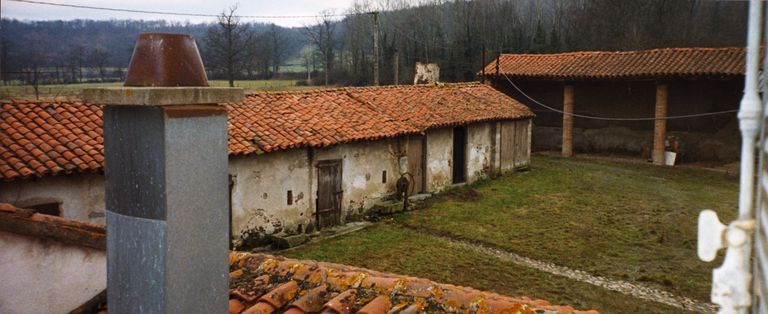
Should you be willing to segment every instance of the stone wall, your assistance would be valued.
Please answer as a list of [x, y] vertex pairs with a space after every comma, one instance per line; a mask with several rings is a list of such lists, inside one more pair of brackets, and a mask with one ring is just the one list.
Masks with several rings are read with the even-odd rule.
[[452, 184], [452, 169], [453, 133], [452, 128], [441, 128], [427, 131], [426, 136], [427, 147], [426, 152], [427, 156], [426, 169], [426, 186], [428, 192], [437, 192], [441, 191]]
[[497, 128], [495, 128], [496, 122], [488, 122], [486, 123], [480, 123], [469, 125], [467, 128], [467, 176], [469, 182], [475, 181], [479, 179], [487, 178], [492, 173], [495, 159], [493, 155], [496, 149], [496, 136]]
[[[314, 220], [312, 216], [314, 204], [310, 183], [314, 170], [309, 166], [307, 149], [294, 149], [275, 153], [252, 156], [230, 157], [229, 170], [233, 184], [231, 197], [232, 237], [236, 243], [248, 242], [261, 243], [266, 241], [265, 236], [271, 234], [294, 234], [311, 227]], [[289, 190], [292, 195], [292, 203], [289, 206], [287, 196]]]

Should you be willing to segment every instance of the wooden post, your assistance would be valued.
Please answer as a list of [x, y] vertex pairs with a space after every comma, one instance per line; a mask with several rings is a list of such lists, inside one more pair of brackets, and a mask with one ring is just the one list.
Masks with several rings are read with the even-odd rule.
[[379, 86], [379, 67], [380, 60], [379, 37], [379, 21], [378, 16], [379, 12], [371, 12], [373, 20], [373, 36], [374, 62], [374, 86]]
[[485, 74], [486, 60], [486, 51], [485, 44], [482, 45], [481, 62], [481, 83], [485, 84], [485, 78], [486, 72]]
[[571, 157], [573, 154], [573, 116], [572, 116], [574, 108], [574, 93], [572, 85], [566, 85], [564, 88], [563, 110], [564, 112], [563, 116], [562, 137], [562, 157]]
[[399, 85], [399, 52], [395, 47], [394, 54], [394, 66], [393, 64], [394, 80], [393, 85]]
[[656, 84], [655, 118], [654, 137], [652, 158], [655, 165], [665, 165], [665, 149], [666, 127], [666, 120], [662, 118], [667, 116], [668, 102], [668, 89], [667, 85], [661, 84]]

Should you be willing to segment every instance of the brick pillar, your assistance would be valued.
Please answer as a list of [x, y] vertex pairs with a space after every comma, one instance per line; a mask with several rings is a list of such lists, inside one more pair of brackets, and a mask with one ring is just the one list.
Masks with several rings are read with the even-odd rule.
[[661, 84], [656, 84], [655, 118], [654, 135], [652, 158], [654, 165], [665, 165], [665, 150], [666, 128], [666, 120], [661, 118], [667, 117], [668, 101], [668, 89], [667, 85]]
[[574, 91], [572, 85], [564, 85], [563, 107], [564, 115], [563, 113], [562, 140], [562, 157], [571, 157], [573, 154], [573, 116], [572, 116], [574, 108]]
[[84, 90], [84, 97], [87, 102], [104, 104], [105, 195], [107, 230], [107, 287], [110, 313], [226, 313], [228, 306], [228, 180], [227, 125], [226, 109], [218, 103], [243, 101], [243, 89], [203, 87], [208, 85], [192, 36], [167, 34], [141, 34], [132, 58], [126, 81], [126, 87]]

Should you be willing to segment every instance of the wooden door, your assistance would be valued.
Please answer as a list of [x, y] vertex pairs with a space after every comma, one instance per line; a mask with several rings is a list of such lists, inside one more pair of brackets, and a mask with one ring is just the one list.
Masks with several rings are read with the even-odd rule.
[[408, 171], [413, 177], [413, 189], [412, 187], [413, 194], [424, 193], [424, 163], [425, 159], [424, 150], [424, 136], [410, 136], [408, 140], [407, 149], [407, 163]]
[[316, 208], [317, 208], [316, 216], [318, 230], [327, 227], [339, 225], [341, 221], [342, 187], [342, 175], [341, 160], [325, 160], [317, 163], [318, 182]]
[[502, 173], [514, 168], [515, 164], [515, 140], [516, 136], [515, 123], [511, 121], [501, 121], [500, 148], [500, 166]]

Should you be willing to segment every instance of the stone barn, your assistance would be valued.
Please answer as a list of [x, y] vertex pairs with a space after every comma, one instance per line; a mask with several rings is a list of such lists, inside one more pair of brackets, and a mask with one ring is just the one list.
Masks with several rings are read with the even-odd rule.
[[[595, 51], [548, 54], [503, 54], [489, 64], [478, 74], [490, 85], [531, 107], [536, 114], [532, 145], [534, 150], [562, 150], [563, 155], [569, 156], [574, 152], [609, 154], [622, 154], [652, 159], [657, 164], [664, 164], [665, 147], [676, 152], [679, 161], [697, 161], [731, 162], [738, 160], [740, 143], [736, 115], [742, 93], [745, 52], [744, 48], [666, 48], [644, 51], [613, 52]], [[666, 120], [653, 120], [653, 118], [691, 116]], [[579, 116], [594, 116], [607, 119], [584, 118]], [[576, 115], [561, 114], [558, 110]]]
[[[403, 175], [410, 181], [412, 194], [435, 193], [454, 185], [477, 180], [528, 166], [530, 155], [531, 111], [524, 105], [489, 86], [477, 83], [459, 83], [404, 86], [367, 87], [285, 92], [264, 92], [247, 95], [242, 103], [227, 104], [228, 113], [231, 233], [233, 242], [239, 245], [253, 245], [263, 242], [267, 236], [300, 234], [357, 220], [368, 214], [375, 203], [396, 195], [396, 182]], [[3, 103], [0, 115], [0, 175], [0, 201], [43, 213], [98, 223], [104, 223], [104, 193], [102, 119], [102, 105], [72, 101]]]

